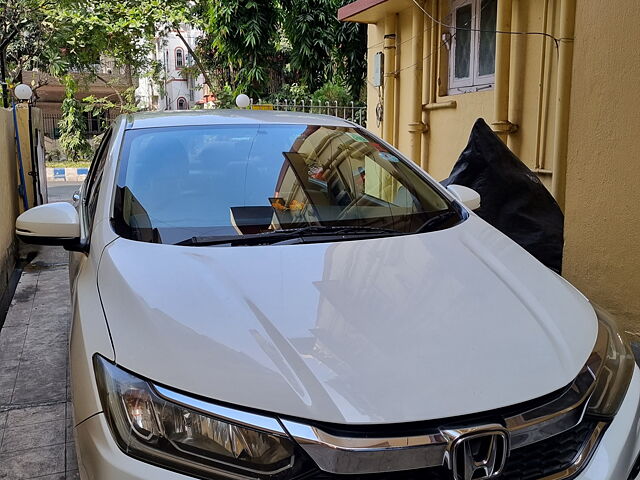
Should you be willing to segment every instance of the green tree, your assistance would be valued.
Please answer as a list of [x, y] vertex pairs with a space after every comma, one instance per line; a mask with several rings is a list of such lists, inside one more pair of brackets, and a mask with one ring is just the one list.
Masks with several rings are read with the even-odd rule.
[[75, 98], [77, 91], [77, 84], [71, 75], [66, 75], [63, 79], [63, 83], [65, 87], [65, 98], [62, 104], [62, 118], [59, 125], [60, 131], [60, 147], [70, 161], [80, 161], [87, 160], [91, 153], [91, 148], [89, 143], [86, 138], [86, 122], [84, 117], [85, 113], [82, 103]]
[[2, 49], [0, 56], [4, 55], [3, 69], [1, 81], [5, 81], [11, 86], [21, 81], [23, 68], [37, 68], [42, 72], [51, 72], [59, 75], [66, 70], [61, 59], [61, 54], [52, 41], [55, 32], [49, 20], [53, 7], [49, 1], [43, 0], [17, 0], [0, 2], [0, 45]]
[[[0, 3], [0, 42], [11, 38], [7, 51], [10, 84], [21, 80], [21, 71], [37, 69], [58, 78], [70, 71], [81, 72], [88, 78], [101, 78], [95, 67], [105, 56], [113, 59], [118, 67], [126, 67], [128, 85], [133, 87], [133, 78], [148, 73], [157, 76], [158, 72], [148, 54], [154, 49], [154, 36], [159, 28], [174, 32], [180, 37], [180, 25], [188, 23], [202, 29], [204, 34], [194, 50], [182, 39], [197, 69], [204, 77], [211, 90], [216, 91], [229, 84], [234, 92], [242, 91], [256, 97], [266, 97], [280, 83], [305, 85], [311, 92], [328, 82], [346, 84], [353, 99], [359, 96], [364, 81], [366, 46], [364, 26], [337, 22], [336, 11], [346, 0], [176, 0], [14, 0]], [[127, 102], [114, 87], [114, 95], [123, 107]]]
[[[157, 22], [162, 16], [167, 2], [158, 0], [13, 0], [0, 4], [0, 42], [9, 40], [6, 55], [8, 67], [7, 79], [11, 84], [20, 81], [23, 70], [38, 70], [59, 78], [71, 70], [82, 73], [89, 78], [101, 78], [95, 67], [106, 57], [115, 61], [114, 67], [125, 67], [127, 84], [132, 87], [134, 77], [149, 67], [149, 53], [153, 45]], [[40, 85], [32, 85], [37, 89]]]
[[276, 45], [279, 39], [278, 30], [280, 15], [278, 3], [274, 0], [227, 0], [223, 2], [216, 0], [208, 0], [208, 9], [202, 13], [206, 16], [204, 44], [201, 48], [209, 52], [212, 63], [236, 73], [235, 78], [230, 78], [233, 87], [255, 97], [264, 93], [263, 88], [268, 79], [270, 66], [277, 50]]
[[[350, 95], [354, 99], [359, 99], [364, 95], [363, 88], [366, 82], [367, 66], [367, 26], [364, 24], [348, 22], [340, 22], [336, 25], [335, 32], [332, 56], [337, 66], [337, 73], [349, 90]], [[351, 0], [343, 0], [343, 4], [348, 2]]]
[[338, 105], [347, 105], [351, 100], [351, 95], [345, 86], [337, 82], [327, 82], [322, 87], [315, 91], [312, 96], [313, 100], [322, 104], [329, 102], [332, 106], [336, 101]]
[[331, 58], [334, 41], [334, 33], [337, 22], [336, 15], [337, 5], [336, 0], [281, 0], [283, 9], [283, 23], [284, 31], [291, 45], [291, 66], [293, 70], [300, 72], [301, 79], [313, 91], [320, 87], [333, 73]]

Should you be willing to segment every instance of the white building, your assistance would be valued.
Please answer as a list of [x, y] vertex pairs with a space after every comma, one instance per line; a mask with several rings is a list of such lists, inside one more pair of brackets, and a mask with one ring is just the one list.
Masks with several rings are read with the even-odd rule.
[[[188, 110], [198, 103], [202, 103], [204, 79], [200, 73], [196, 76], [187, 74], [184, 68], [194, 64], [183, 41], [174, 30], [157, 36], [155, 42], [155, 50], [152, 54], [153, 59], [159, 61], [162, 67], [161, 84], [159, 84], [148, 77], [141, 77], [136, 93], [140, 107], [150, 110]], [[181, 25], [180, 30], [181, 35], [191, 48], [195, 48], [197, 40], [201, 34], [199, 30], [187, 25]]]

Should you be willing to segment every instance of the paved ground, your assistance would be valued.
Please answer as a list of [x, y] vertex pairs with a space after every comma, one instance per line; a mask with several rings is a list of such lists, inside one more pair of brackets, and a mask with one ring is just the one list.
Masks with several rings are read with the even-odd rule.
[[[78, 478], [72, 431], [73, 427], [68, 379], [68, 334], [70, 326], [70, 310], [67, 265], [69, 256], [62, 248], [42, 247], [32, 263], [25, 268], [0, 335], [0, 479], [13, 480], [37, 478], [41, 480], [61, 480]], [[67, 183], [59, 185], [49, 186], [49, 201], [68, 200], [79, 185]]]

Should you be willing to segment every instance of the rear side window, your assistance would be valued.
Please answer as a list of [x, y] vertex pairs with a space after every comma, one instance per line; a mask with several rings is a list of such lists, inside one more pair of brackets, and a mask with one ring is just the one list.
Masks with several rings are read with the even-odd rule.
[[89, 175], [87, 179], [87, 186], [84, 201], [88, 218], [88, 223], [89, 231], [92, 229], [100, 188], [103, 173], [111, 138], [111, 130], [107, 130], [97, 150], [91, 165]]

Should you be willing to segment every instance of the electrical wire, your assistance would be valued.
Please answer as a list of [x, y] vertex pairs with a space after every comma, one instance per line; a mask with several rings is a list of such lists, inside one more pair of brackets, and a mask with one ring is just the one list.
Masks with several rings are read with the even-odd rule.
[[451, 29], [474, 32], [515, 35], [520, 35], [541, 36], [552, 39], [557, 49], [559, 47], [559, 43], [565, 41], [573, 41], [573, 38], [567, 37], [559, 38], [545, 32], [529, 32], [513, 31], [491, 30], [476, 29], [472, 28], [457, 27], [445, 23], [432, 16], [425, 8], [421, 6], [417, 0], [412, 0], [415, 5], [430, 19], [434, 22], [444, 27]]
[[[412, 36], [396, 44], [396, 47], [399, 47], [412, 40], [416, 37], [416, 35], [412, 35]], [[367, 50], [369, 50], [380, 46], [384, 44], [384, 40], [380, 41], [367, 47]], [[424, 34], [431, 31], [432, 27], [430, 26], [426, 28], [425, 28], [422, 33]]]
[[[445, 23], [436, 19], [423, 8], [416, 0], [412, 0], [429, 19], [442, 26], [450, 29], [474, 32], [486, 33], [518, 35], [523, 35], [542, 36], [551, 39], [557, 48], [560, 42], [567, 41], [573, 41], [574, 39], [570, 37], [556, 37], [551, 34], [544, 32], [528, 32], [512, 31], [490, 30], [478, 29], [463, 27], [457, 27]], [[367, 50], [373, 49], [383, 45], [385, 40], [383, 40], [368, 46]], [[400, 42], [396, 46], [398, 47], [414, 39], [416, 35], [414, 35]], [[432, 27], [429, 27], [423, 30], [423, 34], [430, 31]], [[486, 4], [482, 8], [483, 11], [489, 4]]]
[[[486, 33], [518, 35], [542, 36], [551, 39], [554, 43], [557, 49], [561, 41], [572, 41], [575, 39], [568, 37], [559, 38], [545, 32], [530, 32], [512, 31], [490, 30], [476, 29], [464, 26], [462, 27], [457, 27], [445, 23], [435, 18], [420, 5], [417, 0], [412, 0], [421, 11], [430, 19], [435, 23], [444, 27], [454, 30], [454, 32], [463, 31]], [[448, 41], [443, 41], [436, 51], [422, 58], [422, 61], [429, 59], [434, 53], [438, 53], [444, 47], [448, 45]], [[405, 70], [416, 67], [416, 63], [396, 70], [392, 74], [396, 75]], [[416, 36], [414, 35], [406, 39], [396, 45], [398, 47], [414, 39]], [[384, 43], [384, 39], [383, 41], [370, 45], [368, 49], [376, 48]], [[465, 25], [471, 24], [477, 15], [474, 15]], [[367, 78], [367, 83], [376, 88], [378, 88]], [[452, 33], [449, 42], [455, 38], [456, 33]], [[433, 27], [428, 27], [423, 32], [423, 34], [431, 30]], [[486, 8], [488, 4], [482, 7], [481, 13]]]
[[[447, 24], [435, 18], [420, 5], [417, 0], [412, 0], [415, 5], [431, 20], [435, 23], [448, 29], [452, 29], [455, 33], [452, 33], [448, 41], [442, 40], [440, 46], [433, 52], [422, 58], [422, 62], [430, 58], [435, 54], [439, 54], [440, 50], [444, 47], [449, 45], [449, 42], [455, 38], [457, 31], [465, 31], [487, 33], [516, 35], [539, 36], [545, 37], [552, 40], [557, 50], [560, 42], [567, 41], [572, 41], [575, 39], [568, 37], [559, 38], [545, 32], [532, 32], [489, 30], [477, 29], [469, 27], [458, 27]], [[382, 86], [377, 86], [367, 78], [367, 83], [378, 90], [378, 104], [376, 108], [376, 119], [379, 127], [381, 122], [382, 112]], [[415, 63], [408, 66], [394, 70], [391, 74], [396, 75], [405, 70], [416, 67], [419, 64]], [[416, 35], [412, 36], [395, 45], [398, 47], [414, 39]], [[368, 46], [367, 50], [377, 47], [384, 44], [384, 40]], [[474, 20], [477, 15], [475, 15], [464, 25], [470, 25]], [[432, 30], [432, 26], [423, 30], [423, 34]], [[488, 4], [482, 7], [481, 12], [485, 9]]]
[[[452, 33], [448, 41], [442, 41], [440, 46], [438, 48], [434, 53], [438, 53], [444, 46], [448, 46], [449, 42], [453, 40], [456, 36], [456, 33]], [[396, 70], [391, 73], [395, 75], [405, 70], [415, 67], [418, 64], [413, 64]], [[396, 43], [396, 48], [401, 46], [417, 37], [414, 35], [409, 38], [397, 44]], [[465, 25], [470, 25], [474, 21], [478, 14], [474, 14]], [[430, 32], [434, 28], [430, 25], [428, 28], [424, 29], [422, 33]], [[384, 43], [384, 41], [376, 43], [367, 49], [373, 48]], [[488, 7], [488, 3], [481, 8], [480, 15]], [[422, 58], [422, 61], [429, 59], [433, 54], [430, 54]], [[466, 30], [465, 28], [461, 27], [454, 30]], [[375, 85], [367, 79], [368, 83], [375, 87]], [[427, 17], [432, 18], [428, 14]]]

